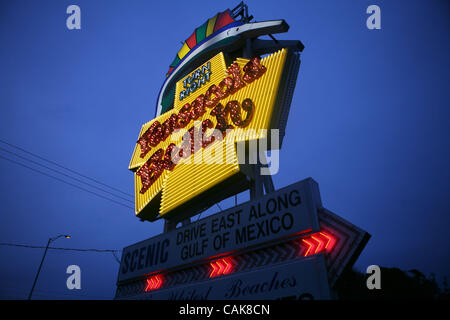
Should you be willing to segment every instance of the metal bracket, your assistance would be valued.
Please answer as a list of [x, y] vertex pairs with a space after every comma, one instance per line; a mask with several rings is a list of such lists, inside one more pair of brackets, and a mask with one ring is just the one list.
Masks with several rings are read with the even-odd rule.
[[182, 226], [185, 226], [190, 224], [191, 223], [191, 219], [189, 218], [186, 219], [181, 221], [165, 220], [164, 225], [164, 233], [174, 230], [175, 230], [179, 222], [181, 222]]

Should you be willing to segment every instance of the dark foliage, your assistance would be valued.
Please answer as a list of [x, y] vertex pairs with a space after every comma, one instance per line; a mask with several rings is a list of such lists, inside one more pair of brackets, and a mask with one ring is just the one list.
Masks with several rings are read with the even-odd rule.
[[335, 289], [338, 299], [345, 300], [404, 300], [409, 299], [442, 300], [449, 300], [449, 296], [446, 279], [444, 280], [443, 289], [440, 289], [432, 273], [427, 279], [424, 274], [417, 270], [404, 271], [397, 268], [392, 268], [380, 267], [381, 271], [381, 289], [375, 289], [369, 290], [365, 284], [369, 276], [354, 269], [346, 271], [335, 285]]

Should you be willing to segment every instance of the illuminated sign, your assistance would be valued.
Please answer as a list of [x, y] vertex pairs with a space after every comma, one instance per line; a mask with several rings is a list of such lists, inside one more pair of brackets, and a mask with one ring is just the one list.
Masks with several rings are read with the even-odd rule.
[[[142, 274], [151, 274], [158, 271], [192, 263], [205, 258], [217, 256], [231, 252], [235, 252], [290, 236], [300, 234], [305, 235], [320, 231], [316, 213], [321, 204], [317, 183], [311, 179], [307, 179], [269, 194], [259, 200], [245, 203], [217, 214], [209, 216], [201, 220], [165, 233], [125, 248], [122, 255], [123, 257], [119, 274], [119, 281], [130, 279]], [[307, 237], [303, 239], [311, 244], [311, 249], [304, 254], [323, 250], [322, 246], [327, 245], [325, 236], [318, 234], [314, 236], [317, 240]], [[308, 248], [307, 242], [302, 247]], [[319, 246], [317, 241], [322, 241]], [[220, 264], [216, 266], [220, 269]]]
[[181, 101], [202, 86], [210, 82], [211, 68], [211, 62], [209, 62], [198, 69], [189, 76], [183, 80], [183, 89], [180, 93], [178, 98]]
[[[344, 270], [353, 264], [370, 237], [368, 233], [322, 207], [317, 183], [311, 179], [307, 179], [255, 200], [210, 216], [187, 225], [124, 248], [119, 273], [116, 299], [185, 299], [189, 296], [195, 296], [200, 299], [271, 299], [289, 296], [318, 299], [327, 299], [329, 288], [333, 286]], [[277, 288], [277, 290], [255, 289], [258, 286]], [[284, 280], [285, 284], [282, 289], [276, 282], [280, 284]]]
[[[143, 294], [139, 295], [143, 298], [154, 300], [225, 300], [229, 299], [236, 300], [273, 299], [293, 298], [297, 300], [322, 300], [331, 298], [328, 283], [325, 260], [323, 255], [317, 255], [306, 260], [302, 259], [276, 265], [267, 268], [238, 273], [223, 274], [207, 281], [168, 288], [162, 288], [159, 290], [148, 290]], [[227, 268], [225, 262], [221, 262], [220, 268]], [[314, 276], [305, 277], [306, 274]], [[220, 270], [218, 265], [215, 270]], [[155, 284], [156, 280], [152, 279]]]
[[[300, 299], [330, 299], [330, 290], [344, 270], [352, 265], [369, 239], [369, 234], [323, 208], [317, 183], [309, 178], [276, 191], [270, 179], [254, 158], [269, 150], [273, 153], [281, 146], [300, 65], [299, 53], [303, 50], [302, 42], [294, 40], [276, 40], [271, 34], [287, 31], [289, 27], [284, 20], [253, 22], [246, 5], [242, 2], [236, 8], [219, 13], [196, 29], [183, 44], [172, 63], [157, 98], [156, 117], [142, 126], [136, 141], [129, 168], [134, 174], [135, 196], [135, 214], [142, 220], [166, 219], [164, 233], [123, 248], [117, 283], [116, 299], [167, 299], [171, 300], [202, 299], [271, 299], [293, 297]], [[222, 200], [250, 189], [250, 201], [191, 223], [190, 218]], [[272, 40], [257, 39], [262, 35], [270, 35]]]
[[238, 58], [227, 66], [223, 52], [218, 54], [178, 81], [175, 90], [174, 108], [142, 126], [129, 167], [135, 173], [135, 212], [141, 219], [153, 220], [162, 217], [206, 191], [241, 172], [236, 146], [237, 142], [266, 138], [268, 129], [271, 129], [272, 116], [288, 51], [283, 49], [261, 59], [256, 58], [248, 59]]

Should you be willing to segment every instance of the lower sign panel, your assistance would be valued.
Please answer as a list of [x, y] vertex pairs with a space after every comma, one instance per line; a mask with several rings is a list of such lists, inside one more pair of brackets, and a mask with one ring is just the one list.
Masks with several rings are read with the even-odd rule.
[[273, 192], [257, 200], [247, 202], [235, 207], [223, 211], [187, 225], [140, 242], [124, 248], [118, 278], [119, 283], [154, 273], [165, 272], [169, 269], [187, 267], [218, 255], [247, 251], [251, 248], [265, 246], [273, 242], [302, 233], [319, 231], [319, 224], [317, 216], [317, 211], [321, 203], [317, 184], [313, 179], [309, 178]]
[[304, 259], [297, 259], [288, 263], [276, 264], [269, 268], [262, 268], [219, 277], [188, 285], [171, 287], [171, 288], [157, 290], [157, 283], [155, 280], [155, 289], [132, 297], [126, 299], [176, 300], [249, 300], [272, 299], [330, 299], [330, 295], [327, 275], [327, 271], [323, 254], [320, 254]]

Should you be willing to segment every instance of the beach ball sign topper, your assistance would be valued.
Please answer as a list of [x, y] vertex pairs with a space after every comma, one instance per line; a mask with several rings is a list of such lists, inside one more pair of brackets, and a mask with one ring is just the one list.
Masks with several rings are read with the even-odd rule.
[[250, 22], [246, 5], [241, 3], [238, 7], [219, 13], [194, 30], [177, 54], [169, 69], [157, 100], [156, 117], [142, 126], [128, 168], [134, 172], [135, 194], [135, 214], [142, 220], [152, 221], [163, 218], [180, 221], [200, 212], [217, 202], [249, 188], [255, 173], [249, 169], [248, 147], [253, 141], [268, 140], [270, 129], [280, 130], [280, 135], [266, 143], [270, 148], [278, 148], [279, 142], [283, 136], [300, 62], [299, 55], [304, 46], [298, 41], [260, 40], [260, 36], [287, 31], [289, 27], [284, 20]]

